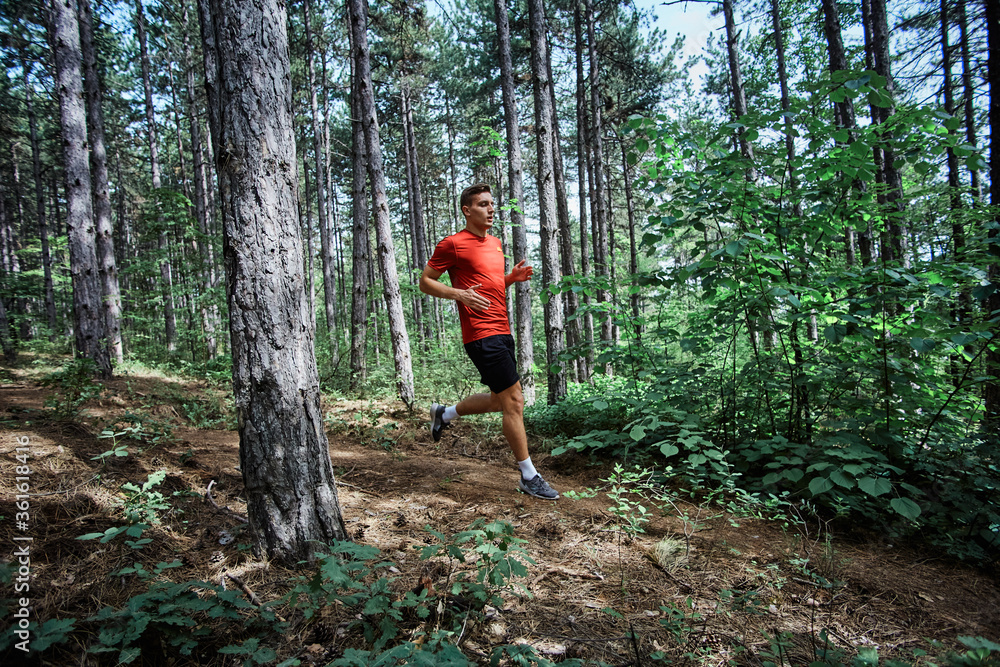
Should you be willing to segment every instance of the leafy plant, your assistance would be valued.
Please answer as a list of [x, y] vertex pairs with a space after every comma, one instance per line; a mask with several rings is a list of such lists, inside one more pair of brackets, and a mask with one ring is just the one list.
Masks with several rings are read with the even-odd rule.
[[94, 379], [97, 372], [96, 364], [90, 359], [81, 357], [66, 363], [58, 370], [40, 379], [40, 385], [56, 389], [56, 393], [44, 402], [52, 411], [54, 418], [62, 420], [69, 420], [77, 418], [84, 403], [100, 395], [101, 387]]
[[429, 527], [424, 528], [439, 542], [420, 549], [420, 558], [425, 560], [440, 554], [447, 556], [450, 563], [476, 564], [475, 574], [471, 576], [467, 570], [449, 572], [448, 580], [452, 596], [461, 596], [476, 601], [480, 610], [484, 604], [502, 605], [501, 593], [513, 592], [530, 596], [526, 588], [514, 580], [527, 575], [526, 564], [535, 564], [524, 547], [527, 541], [513, 536], [513, 527], [508, 522], [477, 519], [468, 530], [458, 533], [450, 538]]
[[165, 479], [166, 472], [161, 470], [149, 475], [146, 481], [140, 487], [128, 481], [120, 488], [125, 491], [124, 498], [120, 499], [127, 525], [109, 528], [102, 533], [90, 533], [77, 537], [78, 540], [86, 540], [99, 539], [100, 543], [106, 543], [123, 534], [128, 537], [137, 538], [133, 540], [126, 540], [126, 545], [133, 549], [139, 549], [152, 542], [151, 538], [141, 538], [142, 533], [153, 525], [160, 524], [160, 513], [173, 509], [164, 494], [154, 489]]

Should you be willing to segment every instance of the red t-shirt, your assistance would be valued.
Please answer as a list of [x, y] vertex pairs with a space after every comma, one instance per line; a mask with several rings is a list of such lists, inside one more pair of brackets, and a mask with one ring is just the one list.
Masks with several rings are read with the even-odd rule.
[[427, 265], [440, 273], [448, 272], [453, 288], [463, 290], [477, 284], [482, 284], [475, 292], [490, 301], [490, 307], [482, 311], [474, 311], [457, 302], [464, 344], [493, 335], [510, 334], [506, 303], [505, 260], [500, 240], [491, 236], [479, 237], [465, 229], [453, 235], [446, 237], [437, 246]]

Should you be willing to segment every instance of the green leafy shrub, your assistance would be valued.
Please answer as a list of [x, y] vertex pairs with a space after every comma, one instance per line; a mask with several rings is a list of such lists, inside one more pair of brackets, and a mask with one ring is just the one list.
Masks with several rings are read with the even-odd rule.
[[101, 385], [94, 379], [97, 372], [96, 364], [92, 360], [85, 358], [78, 358], [64, 364], [60, 369], [42, 378], [40, 382], [42, 386], [54, 388], [57, 392], [46, 400], [45, 405], [52, 410], [53, 418], [61, 420], [72, 420], [78, 417], [84, 403], [100, 395]]
[[[877, 235], [896, 223], [879, 198], [870, 149], [882, 141], [879, 128], [863, 127], [853, 136], [810, 110], [848, 96], [881, 103], [889, 98], [885, 80], [873, 72], [842, 72], [811, 83], [789, 111], [749, 114], [708, 134], [678, 125], [666, 116], [628, 120], [638, 173], [637, 190], [649, 193], [649, 216], [640, 241], [647, 262], [629, 287], [668, 316], [617, 347], [599, 351], [634, 379], [634, 384], [606, 385], [583, 401], [571, 394], [564, 407], [536, 411], [535, 431], [563, 430], [569, 438], [553, 450], [636, 456], [641, 464], [667, 466], [693, 489], [740, 489], [763, 497], [786, 494], [790, 502], [807, 503], [825, 516], [860, 518], [897, 536], [920, 534], [960, 557], [988, 563], [1000, 552], [1000, 446], [995, 433], [976, 432], [972, 425], [982, 421], [980, 386], [989, 379], [981, 364], [996, 325], [976, 309], [956, 320], [955, 303], [987, 297], [987, 213], [974, 209], [962, 213], [971, 238], [961, 257], [914, 256], [909, 267], [898, 260], [850, 262], [829, 241], [857, 233]], [[921, 175], [932, 169], [931, 157], [952, 149], [975, 161], [977, 152], [948, 131], [949, 117], [932, 108], [905, 107], [890, 122], [900, 168]], [[807, 148], [794, 159], [795, 189], [788, 188], [788, 169], [781, 140], [790, 122]], [[758, 146], [754, 165], [733, 146], [733, 132], [738, 129]], [[595, 305], [630, 333], [636, 326], [617, 303]], [[568, 275], [555, 291], [592, 289], [588, 281]], [[686, 303], [686, 309], [660, 307], [673, 301]]]

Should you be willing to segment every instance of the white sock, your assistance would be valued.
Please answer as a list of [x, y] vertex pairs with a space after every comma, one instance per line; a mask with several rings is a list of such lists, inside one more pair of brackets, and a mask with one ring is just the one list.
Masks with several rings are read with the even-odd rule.
[[532, 463], [530, 456], [526, 459], [518, 462], [518, 466], [520, 469], [522, 479], [527, 481], [535, 477], [538, 473]]
[[457, 405], [446, 407], [442, 417], [443, 422], [447, 423], [449, 422], [458, 416], [457, 409]]

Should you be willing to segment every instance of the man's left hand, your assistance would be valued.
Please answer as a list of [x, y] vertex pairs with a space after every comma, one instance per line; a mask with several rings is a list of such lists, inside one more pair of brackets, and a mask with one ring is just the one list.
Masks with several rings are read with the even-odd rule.
[[508, 283], [519, 282], [530, 280], [533, 274], [533, 267], [529, 265], [525, 266], [526, 260], [523, 260], [515, 265], [508, 276]]

